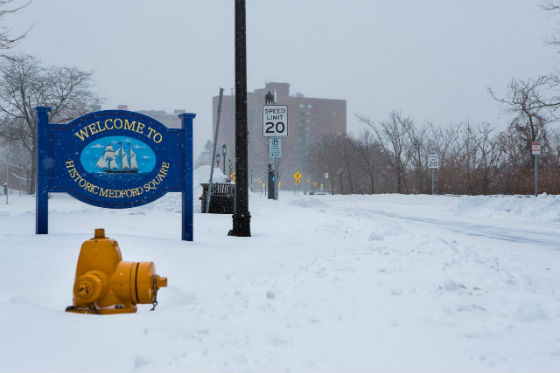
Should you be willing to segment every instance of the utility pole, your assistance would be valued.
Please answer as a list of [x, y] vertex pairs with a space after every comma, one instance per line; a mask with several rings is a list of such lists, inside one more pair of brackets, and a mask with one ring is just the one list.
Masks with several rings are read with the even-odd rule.
[[235, 166], [236, 170], [235, 209], [233, 216], [233, 229], [227, 234], [232, 236], [247, 237], [251, 237], [250, 228], [250, 216], [248, 208], [248, 164], [247, 119], [247, 78], [246, 43], [246, 7], [245, 0], [235, 0], [235, 81], [236, 111], [236, 123], [235, 128], [236, 132], [235, 147], [236, 159]]
[[207, 198], [205, 206], [205, 212], [208, 213], [210, 212], [210, 205], [213, 188], [213, 181], [214, 165], [216, 154], [217, 146], [217, 142], [219, 131], [221, 113], [221, 109], [224, 89], [220, 87], [219, 96], [219, 100], [217, 110], [217, 114], [216, 127], [214, 137], [214, 141], [212, 155], [210, 176], [207, 194]]

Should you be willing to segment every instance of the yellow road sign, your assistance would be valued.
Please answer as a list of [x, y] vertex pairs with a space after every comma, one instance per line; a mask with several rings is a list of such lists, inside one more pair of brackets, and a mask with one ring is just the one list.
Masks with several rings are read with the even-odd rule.
[[301, 182], [301, 180], [299, 179], [295, 179], [295, 184], [300, 184]]
[[296, 170], [296, 174], [295, 172], [293, 176], [294, 178], [294, 179], [298, 180], [303, 176], [298, 172]]

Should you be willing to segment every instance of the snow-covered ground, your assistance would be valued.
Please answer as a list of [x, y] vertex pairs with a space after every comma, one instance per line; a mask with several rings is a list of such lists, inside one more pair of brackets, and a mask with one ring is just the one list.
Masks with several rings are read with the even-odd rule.
[[[556, 196], [523, 197], [509, 196], [476, 197], [379, 195], [369, 196], [305, 196], [284, 192], [278, 201], [269, 201], [261, 194], [251, 194], [252, 238], [227, 237], [232, 216], [195, 213], [195, 243], [180, 241], [180, 195], [169, 195], [147, 206], [126, 210], [107, 210], [88, 206], [60, 193], [50, 200], [50, 235], [34, 236], [34, 199], [12, 197], [8, 206], [0, 204], [0, 371], [18, 372], [213, 371], [329, 372], [334, 371], [560, 371], [560, 198]], [[148, 305], [140, 305], [137, 314], [101, 316], [64, 313], [65, 307], [71, 303], [74, 272], [81, 243], [92, 236], [95, 227], [105, 227], [108, 236], [118, 240], [125, 261], [154, 261], [159, 274], [169, 277], [169, 287], [160, 290], [158, 310], [150, 313]]]

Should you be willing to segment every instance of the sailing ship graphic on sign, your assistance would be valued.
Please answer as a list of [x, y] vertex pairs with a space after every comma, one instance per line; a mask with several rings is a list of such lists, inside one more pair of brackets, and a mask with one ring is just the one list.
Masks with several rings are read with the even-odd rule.
[[111, 144], [107, 144], [104, 152], [98, 160], [95, 166], [106, 173], [138, 173], [138, 167], [136, 154], [131, 147], [131, 143], [127, 143], [128, 151], [126, 153], [123, 143], [119, 142], [120, 147], [115, 151]]
[[108, 136], [93, 142], [86, 147], [83, 151], [80, 158], [83, 166], [86, 171], [90, 173], [110, 175], [113, 174], [138, 174], [150, 172], [154, 169], [156, 160], [155, 154], [151, 148], [142, 141], [125, 136]]

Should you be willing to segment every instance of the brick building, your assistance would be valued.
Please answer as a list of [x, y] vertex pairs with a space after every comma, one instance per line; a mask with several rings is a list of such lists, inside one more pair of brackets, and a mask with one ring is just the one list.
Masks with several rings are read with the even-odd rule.
[[[265, 87], [248, 93], [247, 101], [248, 119], [248, 156], [249, 174], [253, 173], [253, 182], [264, 178], [268, 163], [268, 140], [262, 134], [262, 110], [265, 100], [265, 95], [270, 91], [274, 96], [277, 105], [288, 105], [288, 136], [282, 139], [282, 155], [279, 166], [280, 180], [286, 185], [291, 185], [293, 172], [298, 171], [305, 175], [304, 167], [306, 155], [311, 145], [324, 135], [337, 134], [345, 134], [347, 126], [346, 121], [346, 100], [314, 98], [306, 97], [301, 94], [290, 95], [288, 83], [267, 83]], [[227, 148], [226, 157], [226, 172], [229, 173], [229, 159], [234, 170], [235, 156], [235, 95], [223, 95], [221, 120], [217, 146], [217, 151], [223, 159], [221, 145], [225, 144]], [[215, 132], [217, 109], [219, 97], [215, 96], [213, 100], [213, 136]], [[224, 164], [220, 163], [220, 169]]]

